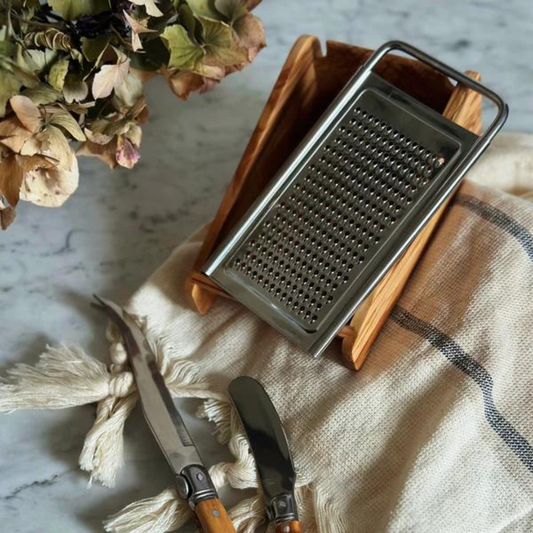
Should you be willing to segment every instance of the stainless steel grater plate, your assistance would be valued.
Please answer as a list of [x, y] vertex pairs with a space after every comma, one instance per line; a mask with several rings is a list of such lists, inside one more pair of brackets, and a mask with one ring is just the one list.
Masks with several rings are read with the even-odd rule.
[[[228, 292], [303, 348], [318, 356], [358, 306], [405, 249], [481, 153], [504, 122], [507, 111], [505, 104], [489, 90], [404, 43], [389, 43], [376, 52], [349, 83], [234, 231], [209, 260], [203, 271]], [[401, 91], [371, 71], [374, 65], [391, 49], [399, 49], [443, 71], [449, 76], [478, 90], [499, 105], [498, 117], [484, 135], [479, 137], [453, 123]]]

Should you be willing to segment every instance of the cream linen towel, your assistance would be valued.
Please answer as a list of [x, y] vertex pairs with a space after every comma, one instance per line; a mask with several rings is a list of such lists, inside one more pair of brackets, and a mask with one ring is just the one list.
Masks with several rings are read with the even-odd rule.
[[[217, 487], [228, 484], [236, 488], [257, 488], [255, 468], [239, 423], [224, 394], [231, 378], [244, 373], [261, 379], [274, 400], [289, 435], [299, 471], [297, 497], [306, 533], [379, 533], [383, 532], [484, 533], [533, 531], [533, 413], [532, 408], [533, 364], [530, 338], [533, 330], [533, 203], [471, 181], [464, 184], [446, 214], [359, 374], [341, 366], [337, 342], [318, 361], [310, 358], [238, 304], [220, 298], [208, 316], [200, 316], [192, 308], [183, 285], [200, 246], [201, 233], [184, 243], [138, 290], [127, 306], [139, 318], [157, 355], [158, 364], [173, 395], [206, 399], [200, 412], [216, 424], [218, 436], [235, 456], [235, 462], [212, 465], [210, 471]], [[17, 365], [0, 384], [0, 413], [24, 409], [58, 409], [97, 402], [96, 417], [81, 453], [80, 466], [91, 473], [91, 480], [112, 486], [123, 457], [123, 427], [138, 398], [121, 339], [110, 329], [110, 364], [105, 364], [72, 346], [48, 347], [35, 366]], [[468, 179], [522, 194], [533, 190], [533, 137], [510, 135], [501, 137]], [[157, 496], [132, 504], [105, 523], [107, 530], [116, 533], [160, 533], [181, 526], [191, 513], [171, 487]], [[238, 504], [230, 513], [239, 533], [252, 533], [265, 517], [261, 496], [257, 495]]]
[[[129, 310], [146, 317], [149, 327], [173, 345], [176, 352], [196, 363], [201, 376], [222, 392], [233, 377], [244, 374], [258, 378], [270, 393], [288, 432], [300, 474], [313, 491], [300, 493], [309, 530], [324, 532], [533, 532], [533, 363], [531, 341], [533, 330], [533, 205], [525, 200], [466, 181], [453, 202], [399, 302], [372, 349], [362, 371], [355, 373], [340, 365], [338, 344], [330, 347], [321, 359], [313, 360], [238, 304], [220, 298], [210, 313], [202, 317], [193, 311], [183, 286], [202, 239], [199, 234], [179, 247], [130, 300]], [[522, 192], [531, 188], [533, 172], [532, 141], [528, 137], [506, 136], [471, 175], [473, 179]], [[221, 427], [229, 414], [213, 400], [206, 410]], [[241, 487], [255, 484], [254, 476], [241, 483]], [[120, 530], [119, 521], [108, 524]], [[306, 495], [311, 501], [307, 510]]]

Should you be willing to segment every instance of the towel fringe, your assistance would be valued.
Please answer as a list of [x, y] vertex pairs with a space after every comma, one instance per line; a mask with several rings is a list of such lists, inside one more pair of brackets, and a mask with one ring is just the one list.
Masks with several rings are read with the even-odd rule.
[[[0, 383], [0, 412], [11, 412], [20, 409], [59, 409], [97, 402], [95, 422], [86, 437], [79, 461], [81, 468], [90, 473], [90, 483], [96, 480], [109, 487], [114, 485], [117, 473], [123, 462], [123, 431], [126, 420], [137, 402], [138, 395], [119, 333], [111, 324], [106, 334], [110, 342], [110, 364], [106, 365], [85, 353], [80, 347], [61, 345], [57, 347], [47, 347], [35, 366], [19, 364], [8, 372], [8, 379]], [[236, 489], [256, 489], [258, 494], [237, 504], [229, 513], [239, 533], [252, 533], [264, 522], [265, 516], [263, 498], [260, 492], [255, 464], [240, 421], [227, 396], [213, 390], [208, 384], [198, 380], [198, 369], [196, 364], [175, 352], [172, 344], [148, 329], [144, 320], [134, 317], [142, 326], [158, 365], [172, 396], [203, 399], [197, 415], [214, 423], [218, 440], [228, 446], [235, 459], [235, 463], [219, 463], [208, 469], [215, 487], [230, 486]], [[132, 503], [106, 521], [103, 526], [108, 533], [163, 533], [178, 529], [191, 519], [190, 507], [179, 498], [172, 487], [156, 496]], [[347, 528], [336, 513], [332, 504], [315, 490], [303, 477], [298, 475], [299, 486], [295, 490], [302, 521], [308, 533], [345, 533]]]
[[185, 503], [179, 499], [174, 489], [168, 488], [155, 497], [144, 499], [129, 505], [121, 511], [104, 522], [104, 529], [109, 533], [149, 533], [175, 531], [187, 523], [192, 517], [191, 508]]
[[[86, 354], [81, 347], [62, 344], [56, 347], [48, 346], [35, 366], [20, 364], [8, 371], [7, 378], [0, 383], [0, 412], [12, 412], [22, 409], [59, 409], [96, 403], [96, 418], [86, 437], [79, 459], [80, 468], [90, 473], [89, 485], [96, 480], [106, 487], [114, 487], [117, 473], [123, 463], [123, 431], [126, 420], [136, 404], [138, 398], [133, 377], [128, 365], [127, 356], [119, 333], [114, 325], [110, 323], [106, 335], [111, 344], [109, 349], [110, 363], [106, 365], [95, 358]], [[210, 392], [207, 384], [199, 382], [197, 367], [190, 361], [179, 357], [170, 343], [164, 341], [146, 327], [146, 321], [136, 316], [137, 322], [141, 325], [155, 355], [157, 362], [171, 393], [176, 396], [221, 398], [220, 394]]]

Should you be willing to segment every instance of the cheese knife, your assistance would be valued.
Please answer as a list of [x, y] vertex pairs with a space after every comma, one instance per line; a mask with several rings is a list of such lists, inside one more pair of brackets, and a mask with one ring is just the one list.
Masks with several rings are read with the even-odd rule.
[[144, 415], [149, 426], [175, 476], [175, 482], [178, 495], [189, 503], [195, 514], [203, 533], [236, 533], [229, 517], [218, 495], [210, 477], [166, 386], [163, 378], [158, 369], [154, 355], [141, 330], [129, 314], [116, 304], [108, 300], [95, 296], [96, 303], [91, 304], [106, 314], [118, 328], [122, 336], [137, 387]]
[[275, 533], [302, 533], [302, 528], [298, 516], [294, 494], [296, 475], [287, 438], [279, 417], [266, 391], [258, 381], [250, 377], [243, 376], [237, 378], [230, 383], [228, 391], [242, 423], [253, 453], [264, 495], [268, 519], [275, 524]]

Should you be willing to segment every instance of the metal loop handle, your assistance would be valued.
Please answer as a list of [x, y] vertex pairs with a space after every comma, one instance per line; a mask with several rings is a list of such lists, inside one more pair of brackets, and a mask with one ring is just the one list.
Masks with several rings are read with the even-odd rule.
[[474, 90], [492, 101], [498, 107], [498, 112], [491, 124], [480, 138], [483, 142], [481, 146], [477, 146], [483, 151], [503, 125], [508, 117], [509, 110], [508, 106], [499, 95], [481, 83], [467, 76], [461, 72], [449, 66], [419, 49], [404, 42], [395, 40], [386, 43], [376, 50], [362, 68], [371, 70], [389, 53], [394, 50], [398, 50], [416, 59], [442, 73], [460, 83]]

